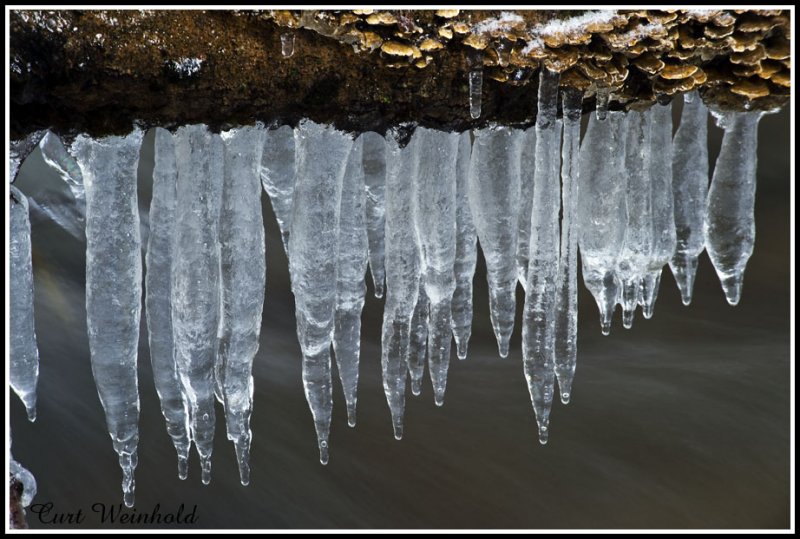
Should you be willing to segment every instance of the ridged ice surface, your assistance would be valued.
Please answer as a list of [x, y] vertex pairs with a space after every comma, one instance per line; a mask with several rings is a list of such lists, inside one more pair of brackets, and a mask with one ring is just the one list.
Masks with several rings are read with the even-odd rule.
[[699, 96], [688, 93], [684, 103], [679, 127], [673, 139], [673, 180], [674, 216], [676, 232], [676, 250], [670, 262], [670, 266], [680, 291], [684, 305], [690, 305], [699, 256], [705, 247], [704, 229], [707, 197], [709, 184], [709, 170], [707, 138], [708, 111]]
[[451, 303], [455, 288], [454, 267], [456, 252], [456, 164], [458, 155], [459, 137], [457, 133], [448, 133], [419, 127], [414, 135], [419, 145], [418, 150], [419, 167], [415, 185], [416, 206], [415, 223], [420, 249], [420, 272], [428, 302], [428, 365], [436, 404], [440, 406], [444, 403], [452, 337], [451, 318]]
[[459, 360], [467, 357], [468, 345], [471, 334], [473, 313], [473, 280], [477, 258], [477, 237], [467, 194], [468, 177], [472, 143], [469, 132], [464, 132], [459, 136], [458, 153], [456, 164], [456, 247], [454, 267], [455, 288], [451, 305], [452, 317], [451, 324]]
[[223, 310], [219, 355], [222, 366], [222, 390], [227, 436], [234, 444], [242, 485], [249, 484], [250, 471], [249, 458], [252, 435], [250, 424], [254, 392], [252, 371], [253, 361], [258, 350], [266, 283], [266, 258], [259, 171], [264, 143], [264, 130], [253, 127], [242, 127], [222, 133], [224, 148], [224, 179], [219, 224], [222, 302]]
[[385, 199], [386, 177], [386, 140], [375, 132], [367, 132], [361, 135], [362, 145], [364, 183], [366, 192], [366, 204], [365, 208], [366, 224], [369, 246], [369, 266], [373, 284], [375, 297], [379, 298], [383, 297], [385, 289], [385, 271], [384, 267], [385, 247]]
[[137, 367], [139, 330], [142, 295], [142, 269], [139, 215], [137, 200], [137, 171], [142, 132], [137, 130], [124, 137], [113, 136], [94, 140], [79, 134], [70, 149], [81, 167], [86, 192], [86, 300], [87, 322], [92, 369], [101, 403], [105, 411], [107, 425], [123, 474], [122, 486], [125, 506], [132, 507], [134, 503], [134, 471], [137, 465], [139, 402]]
[[[368, 265], [377, 297], [385, 296], [380, 359], [383, 385], [395, 438], [403, 438], [406, 384], [419, 396], [427, 369], [436, 405], [443, 405], [449, 370], [452, 343], [463, 360], [472, 332], [474, 275], [479, 243], [486, 263], [491, 322], [501, 357], [507, 356], [515, 319], [517, 282], [525, 289], [522, 335], [523, 368], [542, 444], [548, 441], [556, 382], [561, 402], [569, 403], [577, 361], [578, 252], [585, 284], [598, 303], [602, 333], [609, 334], [616, 304], [623, 305], [623, 325], [630, 327], [638, 305], [648, 319], [652, 314], [664, 265], [671, 265], [685, 304], [690, 301], [698, 255], [706, 248], [731, 305], [740, 301], [744, 268], [754, 249], [757, 128], [762, 112], [713, 113], [725, 133], [710, 188], [708, 184], [707, 110], [698, 96], [687, 98], [673, 139], [671, 108], [657, 103], [640, 113], [608, 111], [609, 89], [597, 90], [597, 106], [580, 141], [582, 95], [569, 89], [559, 95], [559, 75], [544, 69], [540, 74], [536, 125], [527, 130], [496, 126], [458, 134], [406, 124], [357, 137], [305, 119], [293, 128], [238, 127], [217, 135], [202, 124], [155, 131], [154, 169], [146, 254], [146, 316], [153, 377], [168, 431], [177, 452], [179, 477], [187, 477], [189, 448], [193, 442], [200, 457], [202, 483], [210, 482], [217, 397], [225, 412], [227, 438], [234, 442], [241, 483], [248, 484], [254, 385], [252, 370], [259, 344], [265, 300], [266, 258], [261, 189], [268, 193], [288, 256], [302, 362], [302, 383], [314, 423], [321, 463], [328, 463], [333, 396], [332, 361], [336, 359], [349, 425], [355, 427], [362, 319]], [[79, 135], [67, 151], [56, 134], [39, 132], [12, 144], [12, 173], [35, 147], [59, 177], [42, 187], [24, 179], [10, 186], [10, 382], [34, 419], [38, 365], [33, 313], [32, 239], [43, 214], [86, 242], [86, 301], [90, 359], [100, 399], [122, 471], [125, 505], [133, 506], [139, 415], [137, 356], [143, 275], [137, 183], [141, 131], [126, 136], [94, 139]], [[12, 474], [28, 485], [33, 477], [12, 459]]]
[[294, 130], [288, 126], [282, 126], [276, 129], [268, 130], [265, 136], [260, 172], [262, 185], [269, 196], [273, 210], [281, 232], [284, 249], [288, 254], [288, 245], [290, 234], [292, 214], [292, 206], [295, 178], [295, 143]]
[[753, 251], [755, 240], [754, 207], [755, 203], [757, 132], [758, 124], [763, 112], [739, 112], [722, 115], [718, 121], [724, 132], [721, 149], [717, 160], [708, 194], [705, 226], [706, 248], [719, 278], [728, 303], [736, 306], [741, 298], [743, 279], [745, 267]]
[[520, 163], [524, 131], [498, 126], [475, 131], [468, 181], [468, 195], [473, 219], [487, 267], [487, 279], [489, 286], [491, 319], [501, 358], [508, 355], [510, 338], [513, 331], [516, 303], [517, 268], [516, 261], [518, 214], [520, 207]]
[[353, 427], [356, 423], [357, 391], [359, 375], [361, 328], [361, 313], [364, 305], [366, 291], [365, 276], [368, 260], [368, 243], [366, 223], [366, 192], [364, 180], [363, 149], [363, 138], [359, 138], [353, 143], [342, 180], [337, 230], [336, 307], [335, 313], [333, 342], [335, 357], [344, 394], [349, 425]]
[[11, 387], [24, 404], [30, 421], [35, 421], [36, 415], [37, 386], [39, 371], [39, 357], [34, 324], [34, 289], [32, 263], [31, 230], [28, 200], [13, 184], [10, 188], [9, 223], [9, 315], [10, 352], [9, 379]]
[[625, 145], [624, 114], [609, 112], [605, 120], [598, 120], [595, 115], [590, 115], [587, 131], [582, 142], [580, 152], [577, 226], [584, 284], [594, 297], [598, 305], [602, 332], [607, 335], [610, 331], [613, 314], [616, 306], [619, 284], [615, 271], [623, 243], [626, 226], [626, 175], [624, 157]]
[[540, 443], [547, 443], [549, 432], [549, 416], [552, 403], [555, 378], [554, 361], [555, 313], [556, 288], [559, 260], [559, 229], [560, 191], [559, 186], [561, 122], [556, 118], [559, 74], [543, 69], [540, 76], [536, 128], [536, 164], [531, 221], [530, 250], [525, 302], [523, 314], [522, 345], [524, 371], [537, 421]]
[[418, 169], [418, 137], [414, 136], [405, 147], [401, 148], [398, 139], [399, 133], [389, 132], [386, 138], [386, 218], [385, 241], [386, 294], [382, 330], [382, 354], [381, 359], [384, 390], [390, 410], [395, 438], [400, 439], [403, 433], [403, 418], [405, 406], [405, 391], [409, 360], [409, 347], [412, 319], [419, 295], [420, 274], [419, 246], [413, 223], [415, 209], [414, 186]]
[[214, 370], [218, 352], [221, 305], [219, 222], [224, 163], [222, 138], [218, 135], [210, 133], [204, 124], [179, 128], [175, 134], [177, 174], [177, 203], [174, 257], [175, 262], [172, 267], [172, 318], [176, 367], [189, 403], [191, 436], [201, 460], [201, 479], [204, 484], [210, 483], [215, 422], [214, 393], [215, 376]]
[[145, 302], [150, 351], [150, 357], [154, 380], [168, 432], [178, 455], [178, 473], [180, 478], [186, 479], [188, 471], [188, 456], [191, 446], [188, 403], [177, 371], [174, 353], [175, 342], [172, 326], [172, 269], [175, 262], [175, 241], [177, 202], [177, 171], [175, 145], [172, 135], [164, 129], [156, 128], [154, 135], [154, 161], [152, 197], [149, 216], [150, 226], [145, 258], [146, 270]]
[[328, 463], [328, 442], [332, 409], [331, 351], [337, 296], [337, 239], [336, 228], [339, 220], [342, 182], [353, 141], [350, 136], [333, 128], [303, 120], [295, 131], [296, 149], [296, 179], [293, 205], [292, 238], [289, 244], [289, 258], [296, 309], [297, 332], [302, 352], [302, 375], [305, 392], [315, 424], [321, 463]]

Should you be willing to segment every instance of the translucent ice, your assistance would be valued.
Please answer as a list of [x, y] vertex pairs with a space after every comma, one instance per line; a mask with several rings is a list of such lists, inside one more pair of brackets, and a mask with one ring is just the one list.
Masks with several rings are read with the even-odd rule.
[[602, 332], [606, 335], [610, 332], [612, 318], [616, 304], [619, 285], [615, 271], [624, 236], [626, 224], [625, 202], [626, 180], [624, 165], [625, 141], [623, 127], [625, 114], [610, 112], [606, 121], [600, 124], [595, 115], [590, 115], [588, 127], [581, 146], [579, 176], [577, 226], [584, 283], [593, 295], [599, 308]]
[[222, 367], [222, 390], [228, 440], [234, 442], [241, 484], [248, 485], [250, 472], [249, 457], [252, 434], [250, 426], [254, 390], [252, 372], [253, 359], [258, 351], [265, 291], [266, 267], [264, 228], [261, 205], [261, 185], [259, 181], [259, 171], [264, 143], [264, 130], [253, 127], [241, 127], [223, 133], [224, 151], [224, 177], [219, 226], [221, 265], [222, 304], [224, 309], [219, 351]]
[[523, 141], [525, 136], [523, 131], [500, 126], [475, 131], [468, 181], [468, 196], [475, 226], [487, 267], [487, 279], [489, 286], [491, 319], [501, 357], [507, 357], [515, 317], [517, 273], [516, 263], [518, 214], [520, 206], [520, 159]]
[[523, 290], [527, 285], [527, 272], [529, 263], [530, 245], [530, 228], [533, 197], [533, 192], [536, 163], [535, 155], [536, 139], [536, 131], [534, 126], [525, 131], [522, 148], [520, 171], [520, 197], [518, 217], [518, 235], [516, 253], [516, 262], [518, 278]]
[[384, 266], [385, 247], [384, 243], [385, 231], [385, 197], [386, 175], [386, 143], [384, 138], [373, 132], [367, 132], [361, 135], [363, 147], [363, 167], [366, 192], [366, 224], [369, 243], [369, 265], [373, 283], [375, 297], [381, 298], [384, 294], [385, 273]]
[[471, 118], [476, 119], [480, 117], [482, 105], [482, 95], [483, 73], [482, 65], [476, 65], [469, 70], [469, 96], [470, 112]]
[[172, 135], [164, 129], [156, 128], [154, 139], [153, 193], [150, 210], [150, 228], [145, 259], [146, 266], [145, 301], [151, 362], [155, 384], [168, 431], [178, 456], [178, 474], [181, 479], [185, 479], [188, 472], [188, 456], [191, 445], [189, 434], [188, 405], [177, 370], [174, 354], [174, 338], [172, 326], [172, 268], [176, 261], [174, 256], [175, 244], [177, 189], [177, 173], [175, 145]]
[[46, 133], [46, 130], [37, 130], [18, 140], [13, 140], [9, 142], [10, 157], [9, 164], [9, 178], [12, 184], [15, 181], [21, 166], [24, 161], [37, 146]]
[[262, 185], [270, 198], [271, 204], [281, 231], [284, 249], [288, 252], [292, 213], [292, 204], [295, 181], [295, 143], [294, 130], [288, 126], [283, 126], [266, 132], [260, 171]]
[[410, 337], [408, 357], [408, 368], [411, 385], [411, 390], [413, 395], [418, 396], [421, 392], [422, 384], [427, 356], [428, 332], [429, 302], [428, 298], [425, 292], [425, 287], [424, 282], [420, 279], [419, 290], [411, 321], [410, 332]]
[[709, 178], [708, 171], [707, 125], [708, 111], [700, 98], [688, 99], [695, 94], [686, 94], [679, 127], [673, 140], [673, 180], [674, 214], [676, 233], [676, 251], [670, 263], [671, 269], [680, 290], [683, 303], [687, 305], [691, 302], [693, 286], [698, 263], [698, 258], [705, 246], [704, 227]]
[[297, 157], [296, 164], [296, 181], [293, 205], [292, 228], [292, 239], [289, 245], [289, 257], [296, 308], [297, 330], [303, 357], [302, 376], [305, 393], [315, 422], [321, 464], [328, 464], [328, 442], [332, 410], [331, 352], [337, 291], [336, 267], [337, 240], [336, 229], [339, 219], [343, 176], [353, 141], [348, 135], [333, 128], [305, 120], [301, 122], [295, 133]]
[[418, 138], [419, 166], [415, 188], [417, 209], [415, 213], [416, 229], [419, 240], [421, 259], [421, 276], [429, 303], [428, 324], [428, 365], [434, 392], [434, 400], [440, 407], [444, 402], [452, 337], [451, 320], [451, 303], [455, 288], [454, 267], [456, 248], [456, 169], [459, 141], [459, 134], [419, 127], [415, 133]]
[[552, 404], [555, 379], [554, 362], [555, 310], [556, 288], [559, 260], [559, 224], [558, 220], [560, 207], [559, 186], [561, 123], [556, 118], [559, 74], [543, 68], [540, 75], [536, 129], [536, 167], [532, 206], [529, 265], [522, 329], [524, 370], [538, 426], [540, 443], [545, 444], [548, 439], [549, 415]]
[[721, 149], [717, 160], [708, 194], [705, 228], [706, 248], [719, 278], [728, 303], [735, 306], [740, 301], [745, 267], [753, 251], [755, 236], [754, 212], [756, 179], [757, 127], [763, 112], [733, 112], [722, 115], [719, 122], [724, 131]]
[[24, 404], [30, 421], [35, 421], [36, 415], [37, 386], [39, 370], [39, 358], [34, 321], [34, 287], [32, 265], [31, 230], [27, 198], [13, 184], [10, 188], [9, 223], [9, 311], [10, 361], [9, 374], [11, 387]]
[[471, 330], [473, 313], [473, 280], [477, 257], [477, 237], [467, 194], [467, 189], [471, 148], [470, 132], [463, 132], [459, 138], [458, 154], [456, 166], [456, 249], [454, 271], [456, 285], [451, 305], [452, 313], [452, 328], [459, 359], [466, 359]]
[[132, 507], [134, 503], [134, 473], [137, 463], [139, 404], [137, 369], [138, 345], [142, 292], [142, 268], [137, 187], [137, 171], [142, 132], [137, 129], [125, 137], [113, 136], [95, 140], [79, 134], [70, 149], [80, 165], [86, 192], [86, 298], [87, 322], [92, 369], [101, 402], [105, 411], [108, 429], [123, 472], [122, 486], [125, 506]]

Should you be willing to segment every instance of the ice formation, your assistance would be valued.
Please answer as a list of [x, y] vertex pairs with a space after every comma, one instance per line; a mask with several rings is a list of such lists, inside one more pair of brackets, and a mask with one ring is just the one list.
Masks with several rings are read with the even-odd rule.
[[[643, 111], [608, 111], [606, 90], [597, 89], [597, 106], [580, 141], [582, 93], [559, 89], [559, 74], [541, 71], [536, 125], [526, 130], [496, 125], [460, 134], [403, 125], [378, 133], [349, 134], [304, 119], [297, 127], [240, 127], [217, 135], [201, 124], [154, 132], [155, 161], [146, 253], [146, 315], [152, 370], [168, 432], [177, 452], [179, 477], [186, 478], [191, 444], [200, 456], [203, 484], [210, 481], [216, 397], [224, 407], [227, 436], [234, 444], [242, 484], [248, 484], [254, 383], [251, 367], [259, 345], [265, 294], [266, 258], [261, 187], [269, 196], [288, 256], [302, 362], [302, 383], [316, 430], [321, 463], [328, 462], [333, 395], [332, 360], [336, 359], [350, 426], [355, 426], [362, 318], [368, 266], [377, 298], [385, 295], [381, 358], [383, 385], [396, 439], [402, 438], [407, 380], [412, 394], [420, 394], [427, 365], [436, 405], [443, 405], [453, 340], [458, 358], [466, 359], [473, 315], [473, 283], [479, 244], [486, 262], [491, 320], [501, 357], [507, 357], [515, 321], [517, 284], [525, 291], [522, 334], [523, 367], [542, 444], [548, 442], [550, 411], [557, 386], [562, 403], [571, 400], [577, 357], [577, 277], [578, 251], [585, 285], [598, 303], [602, 333], [608, 334], [617, 303], [622, 306], [624, 326], [630, 327], [638, 306], [648, 319], [652, 314], [664, 265], [670, 264], [685, 304], [690, 301], [698, 257], [706, 247], [731, 305], [739, 302], [745, 265], [753, 250], [757, 112], [715, 114], [725, 134], [710, 187], [708, 181], [707, 110], [698, 96], [687, 96], [677, 133], [672, 137], [672, 108], [658, 103]], [[41, 132], [13, 146], [12, 171], [38, 145], [45, 163], [57, 172], [61, 183], [43, 188], [22, 184], [11, 185], [11, 384], [34, 418], [38, 357], [34, 329], [29, 204], [50, 209], [43, 214], [87, 241], [86, 297], [91, 365], [122, 472], [125, 505], [133, 505], [139, 417], [137, 350], [143, 278], [137, 197], [137, 169], [142, 133], [137, 130], [127, 136], [93, 139], [80, 134], [67, 151], [56, 135]], [[27, 482], [29, 476], [18, 466], [13, 473]]]

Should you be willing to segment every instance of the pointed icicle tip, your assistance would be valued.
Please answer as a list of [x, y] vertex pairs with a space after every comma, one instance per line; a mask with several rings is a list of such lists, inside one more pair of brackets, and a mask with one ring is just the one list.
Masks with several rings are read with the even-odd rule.
[[468, 348], [468, 339], [457, 338], [456, 340], [457, 356], [459, 360], [464, 360], [467, 358]]
[[635, 310], [632, 309], [628, 310], [623, 310], [623, 317], [622, 315], [623, 327], [626, 329], [631, 329], [632, 327], [635, 311]]
[[36, 421], [37, 416], [37, 412], [35, 406], [33, 407], [27, 408], [27, 414], [28, 420], [32, 423]]
[[183, 456], [178, 456], [178, 476], [180, 480], [186, 480], [188, 476], [188, 459]]
[[571, 396], [569, 392], [562, 392], [560, 396], [561, 396], [561, 400], [562, 404], [566, 405], [569, 404]]
[[327, 441], [324, 440], [319, 442], [319, 453], [320, 457], [319, 460], [322, 465], [327, 465], [329, 461], [329, 452], [328, 445]]
[[721, 280], [721, 284], [726, 297], [727, 302], [732, 306], [736, 306], [740, 302], [743, 284], [743, 272], [739, 272], [729, 277], [727, 277]]
[[384, 287], [382, 283], [380, 284], [376, 284], [375, 287], [374, 293], [374, 297], [379, 299], [383, 298], [384, 294]]
[[133, 490], [128, 491], [124, 492], [124, 498], [123, 496], [124, 505], [128, 508], [132, 508], [134, 507], [135, 497]]
[[544, 425], [539, 427], [539, 429], [538, 438], [541, 445], [546, 445], [548, 441], [549, 437], [549, 431], [547, 425]]
[[210, 484], [211, 478], [211, 461], [209, 456], [205, 458], [201, 457], [201, 481], [204, 486]]
[[438, 408], [444, 405], [445, 388], [441, 387], [442, 388], [434, 388], [434, 394], [435, 392], [434, 398], [435, 404]]

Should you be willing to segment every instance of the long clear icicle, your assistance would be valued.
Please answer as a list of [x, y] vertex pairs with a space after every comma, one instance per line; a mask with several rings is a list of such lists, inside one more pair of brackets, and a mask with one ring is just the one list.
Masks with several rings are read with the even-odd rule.
[[441, 406], [444, 402], [452, 339], [451, 316], [451, 303], [455, 288], [454, 267], [456, 251], [456, 166], [458, 154], [459, 134], [421, 128], [416, 129], [419, 137], [419, 167], [416, 179], [416, 205], [415, 220], [421, 255], [421, 274], [429, 304], [428, 323], [428, 364], [436, 405]]
[[520, 160], [524, 131], [497, 126], [476, 131], [470, 163], [468, 190], [470, 206], [475, 226], [487, 267], [487, 279], [489, 287], [491, 320], [501, 357], [507, 357], [516, 311], [516, 287], [518, 278], [516, 263], [518, 214], [520, 206]]
[[374, 296], [382, 299], [385, 289], [385, 271], [384, 267], [385, 245], [384, 241], [385, 233], [385, 198], [386, 176], [386, 140], [375, 132], [367, 132], [361, 135], [362, 143], [364, 180], [366, 192], [366, 224], [369, 247], [369, 266], [374, 288]]
[[427, 356], [429, 301], [425, 291], [424, 281], [420, 278], [419, 285], [419, 290], [411, 321], [408, 360], [408, 369], [411, 385], [411, 390], [413, 395], [418, 396], [421, 392], [424, 373]]
[[620, 302], [623, 310], [623, 327], [628, 328], [632, 327], [635, 310], [641, 299], [642, 278], [645, 274], [651, 253], [652, 243], [652, 212], [650, 192], [651, 152], [650, 138], [652, 114], [649, 110], [644, 113], [631, 111], [626, 114], [625, 125], [626, 132], [625, 169], [627, 177], [625, 205], [626, 209], [626, 226], [623, 244], [617, 267], [617, 273], [621, 286]]
[[549, 416], [552, 403], [555, 379], [554, 366], [554, 323], [556, 288], [559, 258], [559, 226], [558, 219], [560, 207], [559, 184], [561, 123], [556, 119], [559, 74], [543, 68], [540, 74], [536, 128], [536, 168], [533, 194], [528, 279], [523, 316], [522, 345], [524, 371], [537, 421], [540, 443], [547, 443], [549, 432]]
[[524, 290], [527, 285], [527, 272], [529, 263], [530, 245], [530, 231], [535, 170], [536, 166], [535, 158], [536, 131], [535, 126], [525, 130], [522, 148], [520, 171], [520, 197], [518, 217], [518, 235], [516, 253], [516, 261], [518, 279]]
[[699, 256], [705, 247], [704, 227], [709, 179], [709, 170], [707, 140], [708, 111], [700, 98], [693, 94], [686, 94], [679, 127], [673, 140], [673, 180], [674, 214], [676, 233], [676, 251], [669, 264], [681, 294], [683, 305], [690, 305]]
[[150, 228], [145, 259], [146, 273], [145, 302], [151, 362], [155, 385], [169, 434], [178, 455], [178, 476], [184, 480], [188, 473], [188, 457], [190, 446], [188, 405], [177, 370], [174, 353], [174, 339], [172, 323], [172, 268], [176, 260], [174, 256], [177, 202], [177, 169], [174, 139], [166, 129], [156, 128], [154, 135], [154, 154], [153, 187], [150, 211]]
[[45, 163], [55, 170], [67, 185], [72, 193], [79, 209], [80, 214], [85, 216], [85, 192], [82, 175], [78, 164], [75, 160], [69, 153], [58, 136], [49, 130], [38, 144]]
[[137, 130], [124, 137], [114, 136], [95, 140], [79, 134], [70, 149], [81, 167], [86, 192], [86, 302], [89, 343], [92, 369], [101, 402], [105, 411], [108, 429], [123, 472], [122, 486], [125, 506], [132, 507], [134, 503], [134, 471], [137, 465], [139, 402], [137, 371], [138, 342], [142, 295], [142, 268], [139, 217], [137, 198], [137, 171], [142, 132]]
[[452, 319], [451, 325], [459, 359], [466, 359], [471, 332], [473, 313], [473, 280], [477, 257], [477, 237], [469, 204], [467, 189], [471, 148], [471, 133], [467, 131], [459, 135], [458, 155], [456, 163], [456, 247], [454, 273], [456, 285], [451, 305]]
[[334, 316], [336, 304], [336, 254], [337, 246], [336, 227], [338, 222], [341, 197], [342, 179], [353, 142], [347, 134], [310, 121], [302, 121], [295, 132], [296, 148], [296, 181], [294, 193], [291, 240], [289, 244], [289, 261], [296, 307], [297, 332], [303, 356], [302, 375], [305, 393], [315, 424], [321, 463], [328, 464], [328, 442], [332, 410], [331, 358], [330, 348], [334, 329]]
[[724, 130], [721, 149], [717, 160], [708, 194], [706, 220], [704, 228], [708, 253], [719, 278], [728, 303], [736, 306], [740, 300], [745, 267], [753, 251], [755, 239], [754, 205], [755, 201], [757, 161], [757, 125], [763, 113], [758, 111], [748, 112], [731, 112], [720, 116], [718, 123]]
[[220, 256], [219, 233], [220, 198], [223, 175], [223, 144], [219, 135], [211, 134], [203, 124], [178, 128], [175, 134], [177, 177], [176, 227], [173, 251], [175, 261], [172, 267], [172, 318], [176, 367], [189, 404], [191, 436], [201, 460], [201, 481], [206, 484], [210, 483], [215, 421], [214, 396], [215, 377], [214, 372], [218, 351], [221, 303]]
[[626, 226], [625, 199], [626, 188], [625, 163], [625, 137], [624, 132], [625, 113], [608, 112], [606, 120], [600, 121], [594, 115], [590, 115], [587, 131], [581, 146], [580, 157], [577, 226], [584, 284], [594, 297], [599, 309], [602, 334], [609, 335], [619, 288], [619, 283], [615, 271], [622, 245]]
[[295, 181], [295, 141], [294, 130], [288, 126], [282, 126], [277, 129], [267, 131], [261, 160], [261, 182], [268, 195], [279, 226], [285, 251], [288, 253], [288, 244], [290, 235]]
[[28, 202], [24, 194], [12, 185], [10, 189], [9, 223], [9, 301], [10, 361], [9, 374], [11, 387], [24, 404], [30, 421], [35, 421], [36, 415], [37, 388], [39, 369], [39, 354], [37, 345], [34, 321], [34, 286], [32, 264], [31, 229]]
[[577, 358], [577, 327], [578, 323], [577, 286], [577, 235], [576, 230], [580, 132], [580, 124], [582, 108], [582, 93], [568, 89], [563, 95], [563, 135], [561, 180], [562, 213], [561, 226], [560, 251], [556, 289], [554, 350], [555, 372], [558, 383], [561, 401], [566, 405], [570, 399]]
[[385, 234], [386, 302], [384, 310], [382, 333], [382, 364], [383, 386], [391, 414], [395, 438], [399, 440], [403, 434], [403, 417], [405, 405], [405, 391], [408, 366], [412, 316], [417, 302], [420, 283], [419, 249], [415, 232], [409, 224], [415, 207], [413, 187], [418, 169], [418, 137], [413, 136], [405, 147], [401, 148], [398, 139], [400, 135], [397, 131], [390, 131], [386, 138], [386, 225]]
[[250, 469], [249, 458], [252, 433], [250, 426], [254, 391], [252, 371], [253, 361], [258, 350], [266, 283], [266, 261], [264, 228], [260, 193], [259, 171], [264, 143], [264, 131], [256, 127], [243, 127], [223, 133], [224, 149], [224, 176], [219, 227], [219, 236], [221, 251], [221, 269], [222, 303], [224, 308], [223, 327], [219, 351], [222, 361], [222, 389], [228, 439], [234, 443], [241, 482], [244, 486], [249, 484]]
[[336, 362], [345, 398], [349, 426], [354, 427], [356, 423], [357, 389], [358, 385], [361, 330], [361, 316], [366, 294], [365, 276], [368, 260], [368, 242], [366, 224], [366, 192], [364, 180], [365, 173], [363, 163], [363, 137], [359, 137], [353, 144], [342, 181], [340, 206], [337, 233], [338, 237], [337, 258], [336, 305], [333, 342]]
[[641, 305], [644, 317], [648, 319], [652, 317], [660, 283], [663, 267], [669, 263], [675, 253], [676, 245], [672, 175], [673, 150], [672, 145], [672, 114], [670, 105], [654, 104], [649, 111], [650, 115], [650, 168], [651, 246], [648, 262], [642, 277]]

